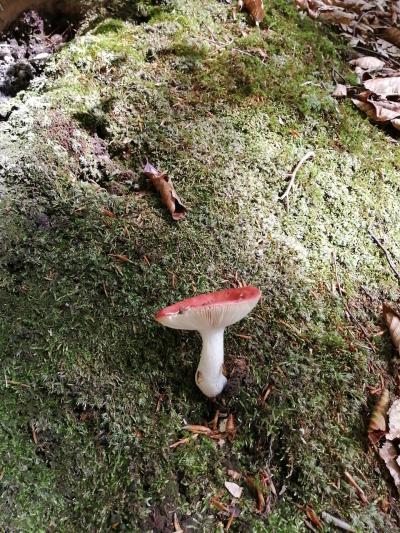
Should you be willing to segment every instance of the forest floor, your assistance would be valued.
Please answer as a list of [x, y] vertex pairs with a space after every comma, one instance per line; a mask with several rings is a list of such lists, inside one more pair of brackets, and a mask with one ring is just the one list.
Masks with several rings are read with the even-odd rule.
[[[222, 509], [233, 502], [224, 485], [230, 470], [255, 478], [266, 473], [274, 483], [264, 488], [266, 505], [261, 514], [244, 478], [235, 481], [246, 489], [234, 506], [241, 509], [230, 531], [306, 532], [306, 506], [342, 518], [357, 531], [398, 531], [399, 512], [390, 479], [367, 441], [368, 418], [384, 381], [395, 397], [397, 363], [379, 311], [383, 301], [396, 305], [399, 284], [369, 233], [370, 227], [399, 259], [399, 148], [395, 133], [370, 124], [350, 103], [331, 99], [334, 71], [352, 81], [346, 45], [325, 27], [300, 15], [286, 0], [271, 0], [261, 29], [253, 27], [245, 14], [232, 18], [230, 5], [216, 0], [171, 0], [151, 8], [136, 19], [116, 13], [114, 18], [90, 19], [46, 67], [48, 80], [0, 104], [0, 349], [2, 365], [0, 389], [0, 529], [11, 531], [174, 531], [174, 513], [185, 531], [222, 531], [230, 516]], [[165, 329], [154, 320], [155, 311], [180, 299], [200, 293], [235, 286], [242, 282], [260, 287], [264, 298], [251, 315], [226, 332], [226, 354], [230, 386], [219, 402], [236, 419], [235, 439], [219, 443], [202, 436], [172, 449], [170, 445], [189, 435], [184, 425], [208, 423], [217, 407], [202, 396], [193, 381], [201, 347], [198, 334]], [[185, 221], [174, 223], [141, 174], [146, 158], [159, 169], [168, 172], [189, 211]], [[309, 149], [316, 154], [298, 173], [288, 204], [278, 199], [287, 186], [287, 174]], [[347, 470], [363, 489], [368, 503], [362, 502], [344, 478]]]

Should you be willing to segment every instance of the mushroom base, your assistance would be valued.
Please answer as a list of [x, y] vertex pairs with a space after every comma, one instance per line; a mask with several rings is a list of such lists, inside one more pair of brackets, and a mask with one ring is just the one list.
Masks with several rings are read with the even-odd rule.
[[227, 380], [223, 373], [224, 357], [224, 329], [219, 329], [215, 330], [200, 331], [203, 341], [203, 347], [200, 360], [195, 379], [196, 384], [205, 396], [212, 398], [220, 394], [226, 385]]

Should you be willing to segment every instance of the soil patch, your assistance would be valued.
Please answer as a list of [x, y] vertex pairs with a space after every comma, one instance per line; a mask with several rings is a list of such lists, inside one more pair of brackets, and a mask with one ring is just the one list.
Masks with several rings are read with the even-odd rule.
[[9, 97], [15, 96], [18, 92], [27, 88], [34, 79], [41, 76], [45, 65], [50, 57], [60, 46], [74, 35], [74, 23], [66, 17], [56, 18], [31, 10], [25, 12], [9, 27], [7, 31], [1, 34], [0, 43], [0, 100]]

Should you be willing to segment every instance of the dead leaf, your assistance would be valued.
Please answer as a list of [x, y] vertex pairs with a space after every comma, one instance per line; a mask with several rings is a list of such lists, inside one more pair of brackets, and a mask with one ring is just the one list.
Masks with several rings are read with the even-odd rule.
[[184, 427], [184, 429], [193, 433], [197, 433], [204, 434], [208, 435], [212, 433], [212, 431], [209, 427], [200, 425], [188, 425]]
[[347, 96], [347, 89], [346, 85], [341, 84], [337, 84], [334, 91], [333, 90], [332, 96], [336, 98], [342, 98]]
[[116, 218], [116, 215], [111, 211], [105, 208], [104, 207], [101, 211], [104, 216], [111, 218]]
[[133, 263], [129, 258], [128, 256], [120, 254], [109, 254], [109, 258], [110, 257], [114, 258], [122, 262], [126, 262]]
[[314, 526], [318, 529], [323, 529], [323, 525], [317, 514], [315, 512], [311, 505], [307, 504], [305, 508], [305, 513], [306, 511], [307, 516]]
[[384, 461], [390, 473], [397, 488], [400, 489], [400, 468], [396, 461], [397, 457], [398, 457], [398, 453], [395, 446], [390, 442], [385, 442], [383, 446], [379, 450], [379, 455]]
[[252, 489], [255, 494], [256, 494], [257, 498], [257, 509], [259, 513], [262, 513], [265, 509], [266, 503], [265, 505], [265, 500], [259, 480], [246, 475], [245, 480], [250, 489]]
[[264, 9], [263, 0], [239, 0], [238, 5], [239, 9], [245, 8], [251, 16], [257, 26], [263, 19], [265, 15]]
[[389, 422], [389, 431], [386, 435], [386, 440], [392, 441], [400, 438], [400, 399], [393, 402], [388, 412]]
[[174, 443], [169, 446], [169, 448], [174, 449], [178, 447], [179, 446], [184, 445], [190, 442], [190, 438], [183, 438]]
[[380, 96], [389, 96], [400, 95], [400, 76], [392, 76], [394, 77], [380, 78], [376, 78], [368, 80], [364, 82], [364, 87], [368, 90]]
[[176, 221], [181, 220], [185, 218], [187, 210], [181, 201], [175, 190], [170, 177], [166, 174], [159, 171], [149, 163], [147, 163], [143, 171], [145, 175], [149, 178], [155, 188], [159, 193], [164, 204], [166, 206], [172, 217]]
[[231, 413], [228, 417], [226, 428], [226, 432], [228, 440], [232, 441], [235, 437], [236, 433], [236, 429], [234, 417]]
[[176, 513], [174, 513], [174, 533], [184, 533], [182, 528], [180, 524]]
[[373, 56], [365, 56], [349, 61], [349, 64], [356, 67], [357, 66], [364, 70], [369, 71], [376, 71], [381, 70], [385, 67], [385, 62]]
[[229, 493], [236, 498], [240, 498], [242, 494], [243, 488], [238, 485], [237, 484], [232, 482], [226, 481], [225, 484], [225, 486]]
[[369, 424], [368, 431], [368, 436], [371, 442], [376, 445], [386, 432], [386, 416], [389, 405], [389, 391], [385, 388], [382, 393], [372, 413]]
[[398, 352], [400, 353], [400, 318], [396, 311], [389, 306], [385, 304], [383, 306], [383, 315], [389, 329], [390, 334], [394, 345]]
[[390, 28], [385, 28], [382, 33], [382, 38], [400, 48], [400, 30], [396, 27], [388, 27]]

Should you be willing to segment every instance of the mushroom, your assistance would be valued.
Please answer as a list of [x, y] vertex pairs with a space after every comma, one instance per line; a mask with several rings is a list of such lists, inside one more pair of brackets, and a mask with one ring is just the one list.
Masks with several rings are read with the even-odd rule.
[[224, 372], [224, 348], [223, 343], [225, 327], [233, 324], [245, 317], [257, 304], [261, 296], [260, 289], [250, 286], [228, 289], [201, 295], [183, 300], [159, 311], [155, 317], [157, 321], [170, 328], [188, 330], [198, 330], [201, 336], [203, 343], [200, 360], [195, 379], [197, 385], [206, 396], [212, 398], [221, 393], [227, 382]]

